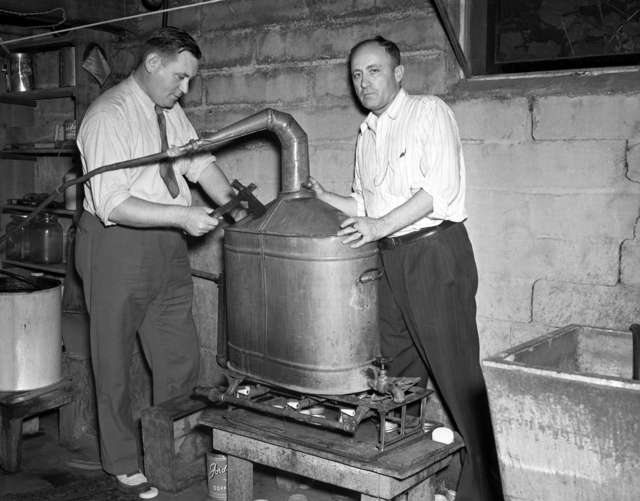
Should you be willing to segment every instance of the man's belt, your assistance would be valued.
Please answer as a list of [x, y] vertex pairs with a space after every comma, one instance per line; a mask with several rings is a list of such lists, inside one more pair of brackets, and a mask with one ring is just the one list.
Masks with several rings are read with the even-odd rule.
[[379, 250], [392, 250], [398, 247], [412, 243], [418, 240], [444, 231], [457, 223], [452, 221], [444, 220], [443, 222], [436, 226], [426, 228], [397, 237], [387, 237], [378, 241]]

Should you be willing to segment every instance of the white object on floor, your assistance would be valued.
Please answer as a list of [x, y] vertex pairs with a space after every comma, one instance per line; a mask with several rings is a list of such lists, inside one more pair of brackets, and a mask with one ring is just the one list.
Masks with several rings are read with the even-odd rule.
[[454, 440], [454, 436], [453, 431], [448, 428], [444, 427], [439, 427], [434, 429], [432, 433], [432, 440], [438, 442], [445, 444], [451, 444]]
[[434, 498], [434, 501], [447, 501], [447, 499], [444, 495], [438, 494], [436, 494]]
[[307, 496], [306, 496], [302, 494], [292, 494], [288, 499], [288, 501], [307, 501]]
[[143, 499], [150, 499], [156, 497], [158, 494], [158, 489], [154, 487], [150, 487], [150, 489], [149, 490], [139, 494], [139, 497]]

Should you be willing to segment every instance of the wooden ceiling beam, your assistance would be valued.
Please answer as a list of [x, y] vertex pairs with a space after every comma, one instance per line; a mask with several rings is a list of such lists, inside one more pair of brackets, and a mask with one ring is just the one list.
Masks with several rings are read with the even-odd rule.
[[[55, 11], [51, 13], [25, 16], [15, 16], [1, 11], [9, 11], [23, 14], [45, 12], [50, 11], [55, 7], [63, 7], [66, 19], [64, 25], [58, 26], [57, 29], [76, 27], [124, 17], [131, 14], [128, 6], [132, 3], [128, 0], [127, 11], [123, 11], [123, 6], [121, 0], [102, 0], [98, 2], [79, 0], [59, 0], [55, 3], [48, 0], [30, 0], [26, 2], [19, 2], [15, 0], [0, 0], [0, 24], [23, 26], [27, 27], [31, 26], [54, 24], [61, 21], [61, 11]], [[96, 26], [95, 29], [112, 32], [123, 32], [125, 27], [124, 21], [117, 23], [112, 23]], [[27, 19], [29, 24], [24, 24]]]

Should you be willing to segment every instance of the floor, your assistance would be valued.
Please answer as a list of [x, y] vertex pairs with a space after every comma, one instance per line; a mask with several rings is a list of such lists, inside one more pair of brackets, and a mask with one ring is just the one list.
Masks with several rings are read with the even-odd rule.
[[[106, 474], [101, 470], [87, 469], [71, 466], [69, 462], [92, 466], [99, 461], [98, 445], [96, 437], [86, 434], [82, 438], [79, 450], [72, 452], [59, 445], [57, 432], [58, 416], [57, 411], [52, 411], [39, 416], [39, 432], [23, 438], [22, 463], [20, 472], [10, 474], [0, 470], [0, 498], [6, 494], [40, 489], [52, 486], [62, 486], [81, 479]], [[359, 500], [359, 496], [347, 491], [338, 491], [335, 487], [315, 481], [309, 488], [299, 488], [290, 492], [279, 487], [295, 485], [290, 479], [277, 475], [275, 470], [256, 467], [254, 473], [254, 499], [272, 501], [288, 501], [293, 494], [304, 495], [308, 501], [331, 501], [337, 499], [341, 501]], [[201, 482], [176, 494], [161, 491], [155, 499], [159, 501], [204, 501], [209, 499], [206, 479]], [[296, 496], [294, 501], [306, 501]]]

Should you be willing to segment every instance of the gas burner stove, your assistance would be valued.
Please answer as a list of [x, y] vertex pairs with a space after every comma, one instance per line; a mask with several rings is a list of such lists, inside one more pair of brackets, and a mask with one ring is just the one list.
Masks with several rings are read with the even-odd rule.
[[[195, 395], [206, 396], [211, 402], [225, 402], [230, 405], [225, 417], [239, 424], [269, 433], [284, 434], [291, 440], [310, 444], [341, 452], [346, 456], [368, 459], [372, 459], [400, 445], [420, 440], [442, 424], [425, 419], [427, 397], [434, 391], [415, 386], [421, 378], [386, 378], [404, 393], [403, 402], [397, 402], [397, 395], [382, 395], [373, 390], [347, 395], [303, 395], [288, 389], [274, 386], [234, 371], [224, 370], [224, 374], [228, 381], [228, 388], [196, 388]], [[420, 416], [407, 415], [407, 405], [420, 400]]]

